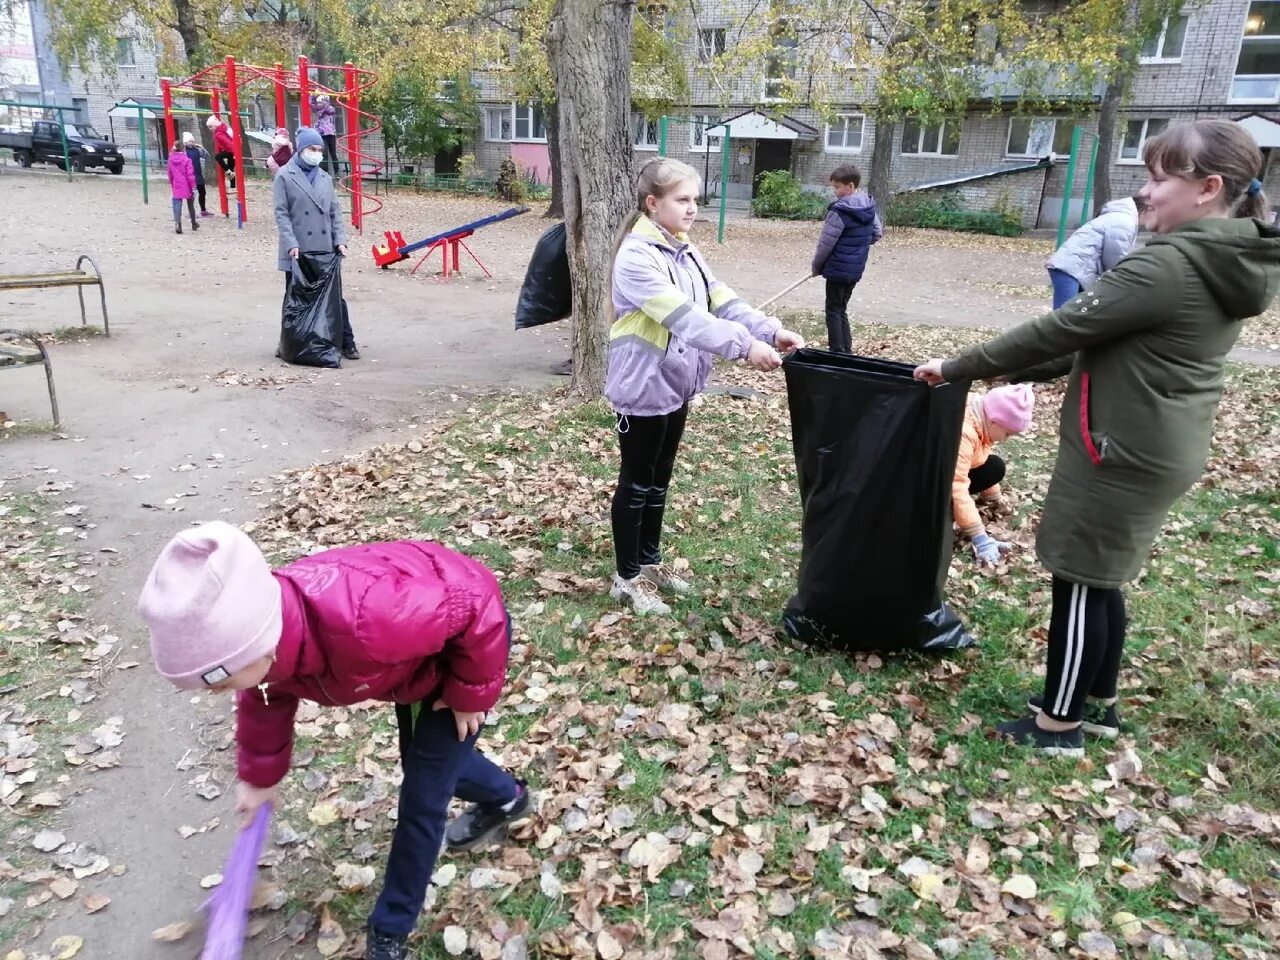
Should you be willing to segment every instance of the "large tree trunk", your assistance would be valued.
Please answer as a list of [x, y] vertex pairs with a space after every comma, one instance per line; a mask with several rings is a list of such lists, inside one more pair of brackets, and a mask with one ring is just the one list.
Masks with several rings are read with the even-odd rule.
[[893, 190], [892, 162], [896, 122], [882, 113], [873, 113], [874, 125], [874, 142], [867, 184], [867, 192], [876, 200], [883, 219], [892, 200]]
[[1097, 161], [1095, 172], [1093, 198], [1093, 210], [1089, 216], [1095, 216], [1112, 197], [1111, 180], [1112, 161], [1115, 156], [1114, 139], [1118, 123], [1118, 115], [1124, 92], [1124, 84], [1118, 80], [1107, 84], [1101, 103], [1098, 119], [1097, 146]]
[[611, 263], [616, 231], [634, 205], [632, 178], [632, 147], [628, 121], [632, 40], [632, 3], [628, 0], [556, 0], [548, 30], [548, 51], [558, 107], [559, 179], [563, 196], [574, 309], [571, 395], [588, 401], [602, 394], [606, 369], [608, 324], [611, 311]]
[[549, 163], [551, 182], [551, 195], [549, 207], [543, 217], [561, 220], [564, 216], [564, 205], [561, 178], [561, 170], [559, 136], [559, 109], [558, 102], [553, 100], [547, 106], [546, 122], [549, 148]]
[[191, 68], [193, 73], [205, 64], [201, 61], [199, 32], [197, 24], [196, 14], [191, 0], [174, 0], [173, 5], [176, 21], [176, 30], [182, 41], [187, 64]]

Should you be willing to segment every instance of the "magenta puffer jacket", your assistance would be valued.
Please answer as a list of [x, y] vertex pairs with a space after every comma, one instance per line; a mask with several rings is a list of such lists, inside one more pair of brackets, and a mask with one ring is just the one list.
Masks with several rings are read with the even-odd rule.
[[170, 152], [167, 163], [167, 174], [171, 187], [171, 198], [183, 200], [190, 199], [194, 196], [196, 188], [196, 177], [194, 167], [191, 160], [184, 152], [176, 153]]
[[328, 705], [349, 705], [370, 700], [410, 703], [441, 698], [456, 711], [486, 711], [496, 703], [504, 684], [509, 647], [509, 623], [500, 588], [493, 574], [479, 563], [435, 543], [406, 541], [338, 548], [304, 558], [274, 572], [282, 594], [283, 633], [264, 689], [241, 690], [237, 696], [238, 775], [245, 783], [264, 788], [282, 780], [290, 765], [294, 718], [300, 698]]

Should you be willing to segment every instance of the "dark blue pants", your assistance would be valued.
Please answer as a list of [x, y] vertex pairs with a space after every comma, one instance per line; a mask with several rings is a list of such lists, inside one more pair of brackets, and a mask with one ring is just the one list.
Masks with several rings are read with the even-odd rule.
[[828, 335], [828, 349], [833, 352], [852, 353], [852, 345], [851, 330], [848, 318], [847, 307], [856, 283], [826, 279], [825, 318]]
[[1079, 294], [1082, 288], [1079, 282], [1072, 276], [1055, 268], [1048, 268], [1053, 294], [1053, 309], [1056, 310]]
[[475, 736], [459, 743], [452, 710], [431, 711], [431, 698], [422, 704], [403, 758], [404, 779], [399, 794], [398, 817], [387, 862], [383, 889], [369, 918], [370, 925], [383, 933], [407, 937], [417, 922], [444, 838], [449, 803], [455, 796], [467, 802], [498, 806], [515, 799], [519, 788], [513, 776], [475, 750]]

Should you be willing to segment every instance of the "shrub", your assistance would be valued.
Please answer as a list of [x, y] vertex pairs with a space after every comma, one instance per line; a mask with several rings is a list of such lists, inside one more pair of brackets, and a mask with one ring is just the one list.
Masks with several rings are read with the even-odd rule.
[[495, 192], [499, 198], [513, 203], [523, 201], [527, 193], [527, 186], [525, 181], [521, 176], [513, 157], [508, 156], [503, 158], [500, 165], [495, 186]]
[[822, 219], [830, 202], [822, 194], [804, 189], [788, 170], [766, 171], [757, 178], [757, 194], [752, 204], [754, 214], [761, 217], [787, 219]]
[[885, 221], [892, 225], [981, 233], [1002, 236], [1020, 236], [1024, 231], [1020, 218], [1007, 204], [995, 210], [979, 211], [965, 209], [959, 193], [955, 191], [899, 194], [892, 198], [885, 213]]

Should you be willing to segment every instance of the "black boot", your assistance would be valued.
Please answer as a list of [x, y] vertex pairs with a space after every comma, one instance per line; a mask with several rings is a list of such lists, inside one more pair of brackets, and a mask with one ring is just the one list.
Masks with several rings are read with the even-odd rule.
[[366, 960], [408, 960], [409, 955], [406, 936], [383, 933], [370, 926], [367, 930], [365, 953]]
[[449, 825], [446, 831], [446, 843], [451, 850], [467, 850], [479, 845], [500, 829], [521, 818], [527, 813], [531, 804], [531, 795], [526, 782], [517, 780], [519, 792], [513, 800], [503, 805], [486, 809], [479, 804], [474, 804]]
[[175, 233], [182, 234], [183, 232], [181, 221], [177, 221], [175, 224]]

